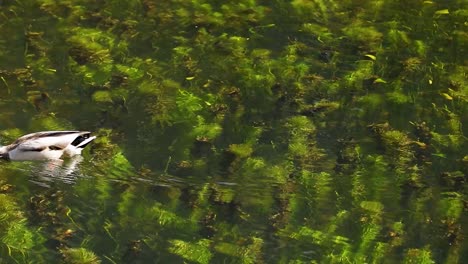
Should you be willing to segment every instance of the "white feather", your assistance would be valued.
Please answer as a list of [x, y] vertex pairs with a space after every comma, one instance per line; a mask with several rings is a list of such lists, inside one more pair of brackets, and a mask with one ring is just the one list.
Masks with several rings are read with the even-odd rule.
[[[10, 145], [6, 146], [0, 148], [0, 156], [3, 158], [13, 160], [32, 160], [55, 159], [60, 159], [63, 155], [72, 156], [81, 154], [84, 147], [97, 137], [90, 137], [90, 132], [84, 131], [45, 131], [29, 134], [18, 138], [15, 142]], [[80, 137], [82, 137], [73, 144], [73, 142]]]

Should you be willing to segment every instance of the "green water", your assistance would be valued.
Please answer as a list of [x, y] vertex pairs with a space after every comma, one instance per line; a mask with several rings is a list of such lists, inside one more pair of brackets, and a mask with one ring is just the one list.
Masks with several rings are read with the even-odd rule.
[[468, 114], [468, 23], [468, 4], [467, 0], [437, 1], [356, 0], [352, 1], [317, 0], [159, 1], [79, 1], [27, 0], [23, 1], [0, 1], [0, 143], [8, 144], [21, 135], [35, 131], [79, 129], [92, 131], [98, 138], [86, 149], [82, 159], [68, 159], [63, 162], [0, 162], [0, 263], [463, 263], [468, 257], [467, 232]]

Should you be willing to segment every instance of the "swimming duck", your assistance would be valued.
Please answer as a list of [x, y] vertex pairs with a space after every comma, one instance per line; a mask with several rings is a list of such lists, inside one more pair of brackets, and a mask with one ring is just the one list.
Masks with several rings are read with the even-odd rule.
[[43, 131], [24, 135], [11, 144], [6, 146], [0, 147], [0, 159], [11, 160], [55, 160], [60, 158], [65, 155], [70, 157], [81, 154], [83, 148], [96, 138], [95, 136], [91, 136], [91, 133], [87, 131]]

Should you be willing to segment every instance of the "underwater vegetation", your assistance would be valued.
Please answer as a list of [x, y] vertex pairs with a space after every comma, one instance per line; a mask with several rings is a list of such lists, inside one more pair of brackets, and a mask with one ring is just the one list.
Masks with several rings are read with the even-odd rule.
[[0, 2], [0, 142], [5, 144], [30, 131], [77, 129], [92, 130], [99, 136], [86, 152], [77, 172], [65, 175], [46, 176], [31, 163], [0, 163], [0, 263], [399, 263], [459, 263], [468, 258], [467, 234], [468, 114], [468, 5], [467, 1], [323, 0], [152, 1], [148, 0], [71, 1], [27, 0]]

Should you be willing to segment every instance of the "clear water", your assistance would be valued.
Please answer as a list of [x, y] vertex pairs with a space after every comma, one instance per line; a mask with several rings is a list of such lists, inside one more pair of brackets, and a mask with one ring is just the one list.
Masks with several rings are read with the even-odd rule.
[[467, 35], [466, 25], [467, 1], [323, 1], [319, 0], [271, 1], [104, 1], [55, 2], [56, 1], [0, 1], [0, 141], [6, 145], [19, 136], [34, 131], [72, 129], [90, 130], [98, 136], [81, 157], [59, 161], [0, 163], [0, 263], [414, 263], [462, 263], [468, 256], [465, 240], [466, 230], [467, 119], [468, 115], [466, 69]]

